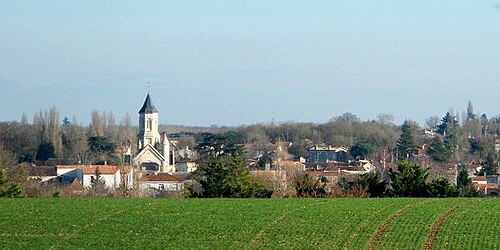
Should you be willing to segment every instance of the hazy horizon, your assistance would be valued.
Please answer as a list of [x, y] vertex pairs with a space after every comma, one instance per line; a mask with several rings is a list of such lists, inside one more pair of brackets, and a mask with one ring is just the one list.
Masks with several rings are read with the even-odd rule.
[[23, 111], [31, 119], [36, 111], [57, 107], [61, 118], [76, 115], [81, 123], [88, 124], [91, 110], [113, 112], [118, 122], [127, 111], [136, 125], [138, 112], [148, 91], [147, 83], [152, 82], [150, 91], [162, 124], [198, 126], [231, 126], [288, 121], [322, 123], [348, 111], [363, 120], [375, 119], [378, 113], [394, 114], [396, 125], [411, 118], [424, 126], [427, 118], [434, 115], [442, 116], [451, 108], [460, 114], [466, 109], [467, 101], [472, 101], [476, 112], [490, 116], [498, 115], [500, 70], [500, 1], [445, 1], [437, 3], [417, 1], [393, 2], [371, 1], [157, 1], [146, 2], [110, 1], [53, 1], [49, 3], [36, 1], [0, 1], [0, 106], [0, 121], [20, 120]]

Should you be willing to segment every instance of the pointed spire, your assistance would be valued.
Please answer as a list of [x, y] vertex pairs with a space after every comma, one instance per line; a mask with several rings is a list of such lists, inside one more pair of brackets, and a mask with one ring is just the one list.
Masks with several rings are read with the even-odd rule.
[[156, 113], [158, 112], [152, 103], [151, 97], [150, 97], [149, 93], [148, 93], [146, 98], [142, 107], [139, 111], [139, 113]]
[[165, 144], [169, 144], [170, 143], [167, 137], [167, 133], [163, 133], [163, 139], [162, 143]]

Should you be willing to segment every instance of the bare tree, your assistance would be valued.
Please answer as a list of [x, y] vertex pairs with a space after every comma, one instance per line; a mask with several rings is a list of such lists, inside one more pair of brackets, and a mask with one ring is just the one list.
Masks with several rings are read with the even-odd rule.
[[88, 133], [89, 137], [92, 136], [104, 136], [104, 130], [102, 118], [98, 111], [96, 110], [92, 110], [91, 113], [91, 122], [89, 126], [89, 131]]

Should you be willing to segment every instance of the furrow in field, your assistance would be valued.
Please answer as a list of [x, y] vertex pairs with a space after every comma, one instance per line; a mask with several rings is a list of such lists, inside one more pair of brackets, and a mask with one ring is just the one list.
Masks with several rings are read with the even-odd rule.
[[377, 246], [380, 241], [384, 235], [388, 227], [398, 218], [406, 213], [410, 210], [414, 208], [422, 205], [430, 201], [431, 200], [424, 200], [417, 203], [411, 204], [410, 204], [400, 209], [393, 213], [385, 220], [380, 224], [375, 233], [372, 237], [369, 243], [368, 248], [368, 249], [372, 250], [376, 249]]
[[490, 203], [491, 199], [475, 199], [469, 198], [464, 206], [460, 210], [450, 214], [448, 218], [442, 224], [439, 231], [434, 240], [433, 247], [435, 249], [500, 249], [500, 240], [497, 236], [500, 223], [496, 220], [500, 206], [498, 202]]
[[428, 236], [424, 245], [424, 249], [428, 250], [433, 248], [434, 242], [438, 232], [441, 227], [441, 226], [448, 218], [452, 213], [461, 208], [464, 204], [463, 203], [454, 206], [449, 209], [443, 213], [441, 215], [436, 221], [433, 226], [429, 235]]
[[325, 204], [325, 202], [316, 202], [303, 206], [301, 206], [290, 211], [286, 212], [285, 212], [280, 216], [279, 216], [267, 225], [262, 228], [245, 248], [246, 249], [251, 249], [256, 246], [256, 245], [262, 237], [264, 237], [268, 230], [272, 228], [274, 226], [280, 223], [295, 213], [299, 211], [323, 204]]
[[393, 202], [385, 206], [381, 206], [375, 211], [368, 216], [365, 217], [356, 227], [354, 231], [350, 235], [348, 239], [346, 240], [345, 245], [341, 246], [345, 249], [352, 249], [356, 247], [356, 242], [357, 244], [360, 236], [361, 238], [363, 234], [362, 231], [367, 229], [374, 221], [376, 222], [384, 218], [386, 212], [391, 212], [391, 210], [396, 210], [400, 207], [405, 205]]

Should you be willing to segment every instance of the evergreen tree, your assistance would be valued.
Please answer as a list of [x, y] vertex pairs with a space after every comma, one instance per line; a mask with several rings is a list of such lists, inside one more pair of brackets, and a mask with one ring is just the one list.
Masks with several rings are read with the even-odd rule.
[[375, 150], [370, 144], [364, 143], [358, 143], [353, 146], [352, 146], [350, 150], [350, 154], [355, 158], [360, 159], [366, 159], [366, 156], [374, 152]]
[[445, 146], [440, 136], [435, 136], [427, 150], [427, 154], [428, 153], [432, 156], [435, 161], [442, 162], [447, 162], [449, 161], [451, 156]]
[[466, 166], [459, 166], [459, 170], [457, 174], [457, 181], [456, 179], [457, 184], [457, 188], [459, 192], [460, 196], [467, 197], [474, 197], [479, 196], [479, 192], [476, 191], [472, 184], [472, 180], [469, 177], [468, 171]]
[[9, 153], [4, 150], [1, 141], [0, 144], [0, 197], [20, 197], [22, 191], [18, 184], [13, 180], [11, 175], [10, 177], [7, 172], [7, 168], [13, 165], [12, 157], [9, 157]]
[[457, 147], [457, 135], [456, 131], [457, 131], [455, 127], [450, 127], [444, 138], [443, 143], [445, 149], [445, 153], [448, 159], [446, 160], [448, 161], [453, 157], [456, 151]]
[[54, 146], [52, 143], [53, 142], [44, 142], [39, 145], [36, 155], [36, 158], [34, 159], [45, 162], [46, 161], [50, 158], [52, 158], [56, 156]]
[[443, 135], [446, 135], [449, 131], [449, 129], [453, 129], [457, 127], [458, 123], [455, 116], [450, 112], [452, 111], [448, 111], [444, 117], [442, 118], [441, 122], [438, 126], [437, 132]]
[[480, 176], [485, 175], [496, 175], [497, 173], [498, 162], [494, 154], [496, 153], [489, 152], [487, 155], [485, 160], [480, 171], [476, 174]]
[[390, 185], [390, 189], [388, 190], [388, 194], [398, 197], [425, 197], [429, 196], [428, 190], [427, 183], [426, 183], [428, 175], [427, 171], [417, 164], [412, 164], [406, 159], [402, 159], [398, 164], [396, 171], [389, 169]]
[[400, 158], [406, 158], [411, 155], [416, 145], [415, 144], [412, 133], [412, 129], [409, 121], [407, 120], [403, 123], [402, 128], [402, 132], [398, 141], [397, 142], [397, 146]]
[[237, 155], [242, 153], [242, 144], [237, 138], [236, 133], [228, 132], [224, 134], [202, 133], [197, 137], [198, 144], [195, 148], [198, 152], [202, 158], [206, 158], [213, 153], [216, 157], [224, 155]]
[[262, 187], [254, 183], [248, 171], [245, 167], [245, 163], [243, 159], [240, 155], [222, 155], [216, 158], [215, 154], [211, 154], [208, 159], [199, 163], [198, 168], [193, 174], [195, 179], [201, 186], [201, 190], [195, 190], [195, 188], [189, 187], [191, 197], [222, 198], [231, 197], [235, 198], [264, 197], [270, 197], [273, 191], [267, 191]]
[[201, 141], [196, 148], [200, 156], [198, 160], [198, 168], [193, 174], [194, 179], [200, 188], [195, 184], [188, 186], [191, 197], [205, 197], [209, 198], [226, 197], [244, 198], [251, 197], [270, 197], [272, 192], [265, 189], [253, 181], [248, 171], [245, 166], [245, 162], [242, 156], [242, 151], [235, 133], [216, 134], [204, 133], [202, 136]]
[[4, 169], [0, 168], [0, 197], [20, 197], [22, 192], [19, 186], [14, 183], [13, 183], [8, 180]]
[[[449, 110], [443, 118], [442, 118], [441, 122], [438, 126], [437, 132], [444, 136], [442, 143], [443, 150], [436, 148], [432, 149], [437, 151], [433, 155], [434, 159], [441, 162], [449, 162], [452, 158], [456, 151], [457, 145], [457, 138], [458, 122], [455, 115]], [[435, 139], [433, 140], [434, 146], [441, 146], [439, 142]], [[474, 112], [471, 105], [469, 102], [468, 112]], [[430, 146], [433, 147], [433, 145]]]
[[88, 146], [89, 150], [92, 154], [94, 157], [94, 161], [98, 163], [104, 162], [105, 161], [112, 162], [117, 159], [116, 158], [115, 152], [116, 146], [113, 142], [111, 142], [110, 138], [101, 136], [94, 136], [88, 138]]
[[429, 195], [432, 197], [444, 198], [447, 197], [457, 197], [459, 194], [459, 192], [455, 186], [451, 185], [447, 179], [443, 178], [439, 178], [439, 179], [432, 180], [428, 185]]
[[457, 187], [460, 189], [462, 189], [471, 184], [472, 184], [471, 180], [469, 177], [468, 172], [466, 167], [460, 167], [460, 168], [457, 174]]

